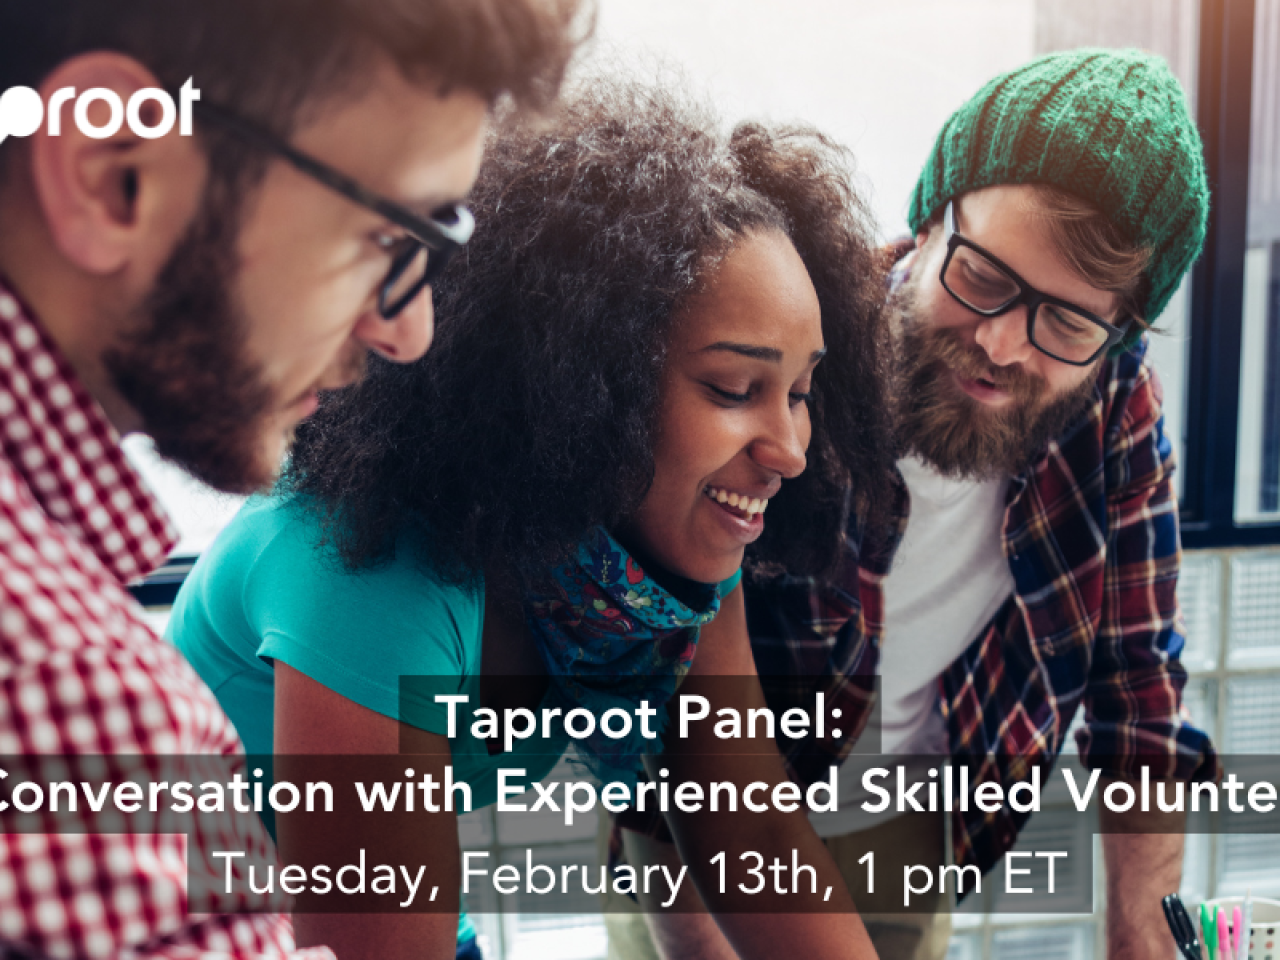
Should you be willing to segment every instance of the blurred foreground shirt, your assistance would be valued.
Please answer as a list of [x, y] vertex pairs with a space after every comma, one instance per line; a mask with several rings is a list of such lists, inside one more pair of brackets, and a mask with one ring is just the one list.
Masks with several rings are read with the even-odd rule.
[[[171, 526], [119, 449], [119, 436], [46, 334], [0, 278], [0, 757], [60, 756], [66, 780], [121, 781], [156, 766], [160, 755], [179, 755], [217, 779], [244, 766], [239, 738], [208, 689], [176, 650], [153, 635], [125, 586], [163, 563], [175, 538]], [[81, 808], [79, 832], [0, 834], [0, 953], [66, 957], [302, 956], [316, 960], [333, 955], [323, 949], [294, 954], [291, 923], [279, 913], [188, 915], [188, 859], [192, 881], [213, 889], [224, 881], [225, 861], [211, 858], [212, 850], [247, 850], [246, 859], [274, 862], [275, 852], [256, 814], [203, 816], [184, 833], [144, 833], [148, 815], [121, 814], [109, 802], [103, 815]]]

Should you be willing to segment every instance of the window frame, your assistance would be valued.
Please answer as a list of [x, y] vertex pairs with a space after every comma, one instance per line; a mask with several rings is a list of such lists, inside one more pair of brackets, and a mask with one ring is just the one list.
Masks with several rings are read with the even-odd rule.
[[1185, 446], [1180, 468], [1184, 471], [1181, 523], [1183, 547], [1191, 549], [1280, 545], [1280, 520], [1241, 523], [1236, 520], [1236, 486], [1244, 308], [1244, 276], [1248, 239], [1250, 151], [1256, 0], [1200, 0], [1197, 122], [1204, 145], [1206, 169], [1212, 196], [1205, 250], [1192, 269], [1190, 297], [1190, 337], [1187, 367]]

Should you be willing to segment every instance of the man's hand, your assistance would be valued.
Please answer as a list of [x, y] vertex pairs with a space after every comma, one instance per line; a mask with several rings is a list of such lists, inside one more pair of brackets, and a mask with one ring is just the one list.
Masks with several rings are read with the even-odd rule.
[[[1180, 889], [1186, 820], [1185, 813], [1137, 812], [1117, 813], [1102, 807], [1100, 811], [1107, 887], [1107, 960], [1168, 960], [1171, 950], [1161, 904], [1162, 897]], [[1102, 788], [1114, 780], [1103, 777]]]

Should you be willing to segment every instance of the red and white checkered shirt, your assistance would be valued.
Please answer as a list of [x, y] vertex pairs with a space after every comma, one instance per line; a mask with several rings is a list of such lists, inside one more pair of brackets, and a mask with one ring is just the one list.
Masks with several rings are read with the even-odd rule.
[[[174, 540], [170, 525], [120, 450], [118, 435], [47, 336], [9, 288], [0, 282], [0, 756], [64, 755], [73, 770], [79, 762], [106, 762], [98, 782], [127, 780], [130, 771], [160, 755], [204, 756], [220, 771], [242, 764], [240, 740], [211, 693], [178, 652], [151, 633], [125, 586], [162, 562]], [[188, 914], [188, 855], [192, 879], [214, 887], [224, 878], [227, 861], [210, 857], [214, 850], [237, 850], [274, 863], [274, 849], [256, 816], [206, 816], [184, 835], [136, 832], [143, 821], [111, 810], [111, 823], [82, 807], [80, 833], [7, 833], [0, 837], [0, 954], [111, 958], [287, 955], [294, 951], [291, 923], [282, 914]], [[324, 949], [295, 954], [314, 960], [333, 956]]]

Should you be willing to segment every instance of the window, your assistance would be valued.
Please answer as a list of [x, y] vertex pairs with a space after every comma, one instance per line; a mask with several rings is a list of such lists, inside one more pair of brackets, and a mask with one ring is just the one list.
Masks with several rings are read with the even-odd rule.
[[1255, 14], [1247, 239], [1244, 270], [1243, 339], [1240, 391], [1236, 509], [1237, 521], [1280, 520], [1280, 1], [1259, 0]]
[[1280, 519], [1274, 493], [1280, 467], [1280, 420], [1277, 416], [1275, 376], [1280, 369], [1271, 358], [1280, 348], [1272, 257], [1277, 235], [1278, 116], [1276, 109], [1280, 7], [1276, 0], [1202, 0], [1197, 115], [1206, 150], [1206, 165], [1214, 194], [1207, 247], [1192, 274], [1187, 392], [1187, 418], [1183, 514], [1183, 545], [1200, 548], [1280, 543]]

